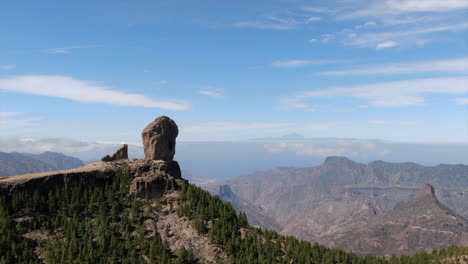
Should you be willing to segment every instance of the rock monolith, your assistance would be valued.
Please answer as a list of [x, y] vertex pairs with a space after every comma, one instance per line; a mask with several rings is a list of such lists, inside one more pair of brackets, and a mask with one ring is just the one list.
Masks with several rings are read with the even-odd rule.
[[152, 160], [163, 160], [168, 162], [173, 160], [175, 153], [176, 142], [176, 138], [178, 135], [178, 128], [176, 124], [173, 120], [166, 116], [160, 116], [151, 123], [142, 131], [142, 135], [145, 157]]

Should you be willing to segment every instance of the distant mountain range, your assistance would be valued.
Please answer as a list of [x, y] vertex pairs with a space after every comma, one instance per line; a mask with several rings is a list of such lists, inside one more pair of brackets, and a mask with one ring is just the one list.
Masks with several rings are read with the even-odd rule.
[[85, 165], [80, 159], [55, 152], [45, 152], [40, 154], [20, 153], [12, 153], [0, 152], [0, 176], [9, 176], [30, 173], [52, 171], [70, 169]]
[[[238, 211], [245, 211], [252, 224], [275, 230], [286, 235], [293, 235], [311, 241], [316, 241], [331, 246], [343, 248], [364, 254], [388, 255], [393, 254], [408, 254], [433, 247], [445, 247], [451, 244], [467, 244], [468, 226], [465, 219], [468, 215], [468, 165], [440, 165], [431, 167], [423, 166], [413, 163], [392, 163], [379, 161], [363, 164], [352, 161], [344, 157], [328, 157], [322, 165], [308, 168], [300, 168], [286, 167], [257, 172], [249, 175], [229, 179], [203, 185], [202, 187], [214, 194], [220, 195], [223, 200], [231, 202]], [[420, 199], [421, 187], [430, 182], [436, 191], [431, 199]], [[402, 202], [414, 201], [403, 206]], [[442, 239], [438, 234], [447, 234]], [[392, 243], [396, 239], [402, 241]], [[398, 234], [397, 238], [392, 236]]]

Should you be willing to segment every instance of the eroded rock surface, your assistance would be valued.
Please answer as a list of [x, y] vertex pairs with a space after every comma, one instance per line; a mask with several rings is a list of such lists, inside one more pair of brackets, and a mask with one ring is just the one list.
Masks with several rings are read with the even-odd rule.
[[145, 156], [147, 159], [156, 160], [172, 161], [175, 155], [176, 139], [178, 135], [178, 128], [176, 124], [173, 120], [166, 116], [160, 116], [151, 123], [143, 130], [142, 134]]
[[128, 158], [128, 146], [129, 145], [125, 144], [117, 150], [112, 156], [107, 155], [101, 159], [101, 161], [106, 162], [111, 162], [113, 161], [125, 159], [126, 161]]
[[130, 186], [130, 194], [143, 198], [147, 197], [150, 198], [160, 197], [166, 193], [171, 191], [180, 189], [181, 185], [187, 180], [182, 179], [179, 165], [176, 161], [164, 162], [166, 161], [144, 160], [140, 160], [135, 163], [139, 163], [132, 172], [133, 172], [134, 178]]

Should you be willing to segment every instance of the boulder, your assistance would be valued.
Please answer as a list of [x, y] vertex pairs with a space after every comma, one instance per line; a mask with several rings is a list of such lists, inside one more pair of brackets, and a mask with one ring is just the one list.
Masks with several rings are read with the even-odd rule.
[[125, 144], [117, 150], [112, 156], [107, 155], [101, 159], [101, 161], [106, 162], [111, 162], [113, 161], [125, 159], [126, 161], [128, 158], [128, 146], [129, 145]]
[[173, 120], [166, 116], [160, 116], [147, 126], [142, 132], [144, 151], [146, 159], [155, 160], [163, 160], [168, 162], [173, 160], [175, 153], [176, 142], [176, 138], [178, 135], [178, 128], [176, 124]]

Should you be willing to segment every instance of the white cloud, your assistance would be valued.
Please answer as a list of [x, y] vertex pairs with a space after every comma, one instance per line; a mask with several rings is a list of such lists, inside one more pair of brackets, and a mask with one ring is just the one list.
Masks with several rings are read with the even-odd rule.
[[129, 148], [129, 157], [142, 157], [143, 151], [141, 143], [129, 142], [113, 142], [99, 141], [89, 142], [70, 139], [58, 138], [46, 138], [40, 139], [12, 137], [0, 137], [0, 144], [1, 148], [0, 151], [7, 152], [14, 152], [37, 153], [47, 152], [47, 151], [63, 153], [85, 159], [94, 159], [99, 158], [107, 154], [112, 154], [123, 144], [128, 144]]
[[18, 76], [4, 79], [0, 79], [0, 90], [4, 90], [9, 91], [37, 95], [56, 97], [87, 103], [101, 103], [115, 105], [149, 107], [159, 108], [171, 110], [186, 110], [190, 108], [188, 102], [175, 102], [152, 99], [140, 94], [128, 93], [115, 90], [109, 87], [97, 85], [91, 82], [75, 79], [70, 77], [62, 76], [31, 75], [25, 76]]
[[327, 43], [332, 40], [336, 38], [337, 37], [333, 34], [325, 34], [323, 35], [322, 36], [322, 41], [323, 43]]
[[300, 109], [311, 112], [315, 111], [315, 110], [311, 105], [301, 102], [300, 103], [297, 99], [293, 99], [289, 98], [288, 99], [284, 99], [280, 101], [280, 105], [283, 106], [281, 107], [288, 110], [293, 109]]
[[378, 24], [374, 21], [370, 21], [366, 22], [363, 26], [364, 27], [372, 27], [377, 25]]
[[453, 100], [456, 104], [467, 105], [468, 103], [468, 97], [463, 97], [461, 98], [456, 98]]
[[0, 65], [0, 70], [4, 71], [9, 70], [11, 70], [17, 67], [14, 65]]
[[314, 157], [335, 156], [357, 157], [372, 154], [383, 155], [389, 152], [380, 148], [374, 143], [362, 141], [340, 140], [335, 141], [306, 142], [300, 143], [291, 143], [287, 142], [277, 143], [272, 143], [264, 144], [264, 148], [269, 152], [275, 153], [292, 152], [299, 156], [310, 156]]
[[240, 22], [234, 23], [233, 26], [239, 28], [247, 28], [264, 29], [285, 30], [290, 30], [295, 28], [295, 24], [279, 23], [270, 22], [250, 21], [242, 21]]
[[355, 68], [348, 70], [346, 70], [323, 72], [319, 74], [328, 75], [338, 76], [347, 75], [358, 75], [381, 74], [405, 74], [423, 72], [440, 72], [463, 73], [468, 73], [468, 58], [461, 58], [459, 59], [452, 59], [440, 60], [426, 61], [407, 63], [384, 65], [375, 65], [370, 67], [362, 68]]
[[320, 21], [321, 19], [322, 18], [317, 16], [313, 16], [309, 18], [306, 23], [310, 23], [316, 21]]
[[321, 65], [328, 64], [346, 62], [343, 60], [308, 60], [295, 59], [291, 60], [285, 60], [275, 61], [271, 63], [271, 66], [279, 68], [294, 68], [307, 66], [314, 65]]
[[89, 45], [85, 46], [76, 46], [66, 47], [56, 48], [46, 49], [42, 51], [46, 53], [57, 54], [67, 54], [72, 52], [72, 50], [79, 49], [91, 48], [102, 47], [99, 45]]
[[376, 17], [384, 15], [393, 15], [424, 12], [446, 12], [464, 9], [468, 8], [468, 0], [395, 0], [379, 0], [374, 2], [367, 7], [360, 10], [347, 13], [341, 15], [340, 18], [346, 19], [350, 19], [362, 17]]
[[378, 45], [378, 43], [396, 41], [393, 39], [399, 39], [401, 43], [401, 41], [407, 41], [409, 37], [411, 39], [422, 35], [439, 32], [448, 31], [455, 31], [464, 30], [468, 28], [468, 23], [464, 23], [460, 24], [455, 24], [439, 26], [422, 27], [418, 28], [412, 28], [405, 30], [392, 31], [388, 31], [373, 33], [354, 33], [357, 35], [352, 35], [347, 37], [345, 43], [349, 45], [362, 46], [369, 46]]
[[376, 46], [377, 51], [378, 50], [388, 48], [395, 47], [399, 45], [399, 43], [395, 41], [388, 41], [380, 43], [379, 42]]
[[206, 95], [211, 97], [215, 97], [220, 98], [222, 97], [221, 93], [215, 91], [207, 90], [202, 90], [198, 91], [199, 94]]
[[315, 38], [313, 38], [309, 40], [309, 43], [313, 43], [317, 42], [317, 39]]
[[333, 12], [329, 9], [325, 7], [303, 7], [302, 10], [310, 12], [321, 13], [330, 13]]
[[421, 105], [426, 103], [424, 95], [428, 93], [451, 94], [464, 94], [468, 93], [468, 75], [461, 77], [433, 78], [390, 82], [348, 87], [339, 87], [310, 91], [298, 96], [297, 98], [328, 97], [350, 97], [369, 100], [369, 106], [394, 107]]

